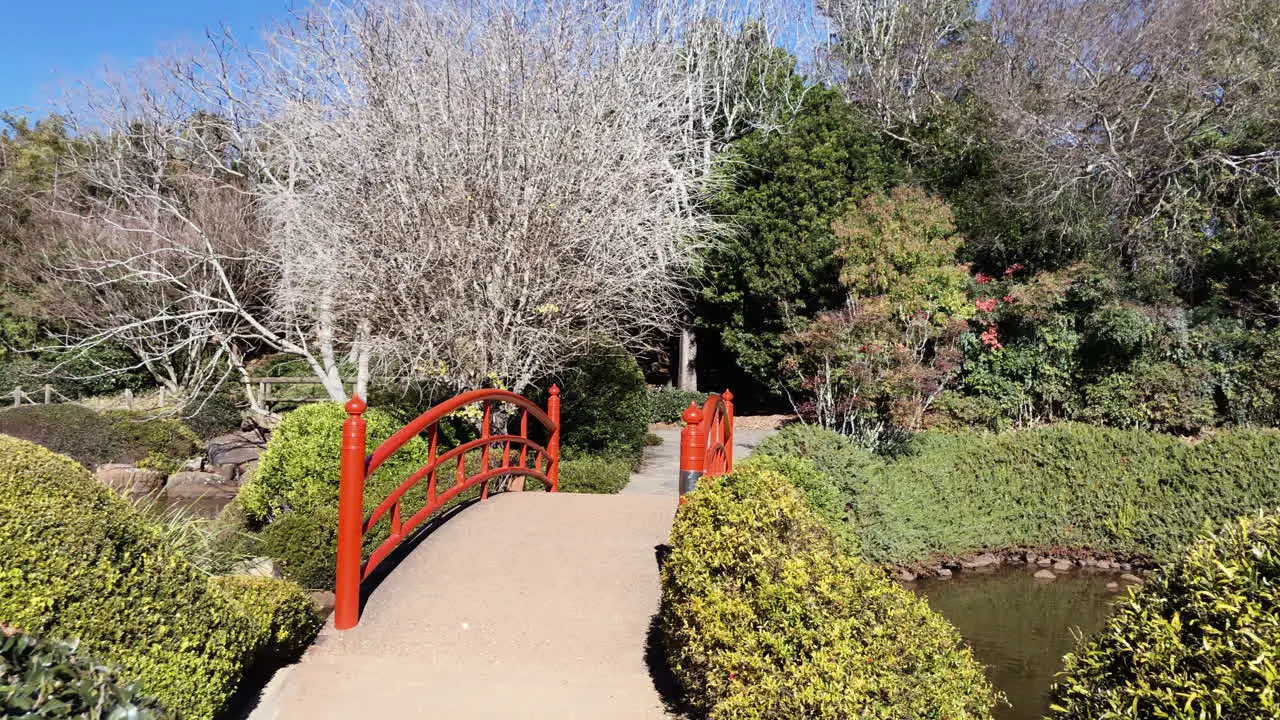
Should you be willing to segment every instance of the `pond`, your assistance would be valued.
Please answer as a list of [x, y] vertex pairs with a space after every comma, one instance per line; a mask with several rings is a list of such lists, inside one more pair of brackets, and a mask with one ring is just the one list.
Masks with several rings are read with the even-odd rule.
[[926, 598], [932, 608], [953, 623], [972, 648], [976, 658], [986, 666], [992, 685], [1005, 694], [1011, 705], [996, 708], [995, 720], [1040, 720], [1049, 710], [1049, 688], [1062, 666], [1062, 657], [1076, 647], [1078, 633], [1091, 634], [1101, 629], [1119, 593], [1108, 590], [1106, 586], [1117, 578], [1111, 573], [1075, 571], [1061, 574], [1051, 583], [1032, 579], [1035, 568], [1013, 567], [987, 572], [963, 572], [948, 580], [937, 579], [918, 582], [913, 589]]

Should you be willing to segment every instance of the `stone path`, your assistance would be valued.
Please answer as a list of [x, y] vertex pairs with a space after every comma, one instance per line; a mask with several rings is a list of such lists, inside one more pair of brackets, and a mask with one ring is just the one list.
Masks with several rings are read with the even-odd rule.
[[[654, 431], [663, 441], [661, 445], [645, 447], [645, 458], [639, 472], [633, 474], [630, 481], [621, 493], [629, 495], [649, 495], [676, 496], [678, 492], [679, 447], [680, 431], [672, 429]], [[759, 442], [775, 431], [769, 430], [737, 430], [734, 436], [734, 461], [738, 462], [748, 456]]]
[[[463, 720], [486, 718], [664, 720], [668, 717], [659, 688], [664, 681], [651, 636], [660, 598], [656, 549], [666, 542], [677, 503], [678, 431], [664, 431], [662, 445], [646, 449], [646, 463], [620, 495], [504, 493], [467, 508], [443, 524], [403, 559], [370, 595], [357, 628], [339, 633], [329, 623], [300, 663], [280, 671], [264, 691], [251, 720], [436, 717]], [[766, 431], [740, 432], [734, 457], [745, 457]]]

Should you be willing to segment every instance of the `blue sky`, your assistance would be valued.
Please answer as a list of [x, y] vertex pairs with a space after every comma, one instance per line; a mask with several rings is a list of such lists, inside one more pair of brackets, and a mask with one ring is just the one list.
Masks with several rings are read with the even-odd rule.
[[0, 0], [0, 108], [39, 115], [51, 109], [50, 102], [62, 88], [80, 79], [100, 75], [105, 65], [120, 69], [159, 52], [168, 44], [199, 41], [207, 29], [225, 23], [242, 39], [256, 38], [265, 25], [286, 15], [290, 7], [299, 5], [299, 0], [51, 0]]

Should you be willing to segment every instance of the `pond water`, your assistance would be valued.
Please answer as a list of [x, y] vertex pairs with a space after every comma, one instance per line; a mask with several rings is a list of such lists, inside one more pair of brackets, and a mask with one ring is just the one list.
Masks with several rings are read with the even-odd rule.
[[1117, 596], [1124, 594], [1107, 590], [1106, 584], [1117, 579], [1112, 573], [1066, 572], [1050, 583], [1031, 578], [1036, 567], [1011, 567], [988, 572], [963, 572], [948, 580], [937, 579], [918, 582], [913, 590], [925, 597], [933, 609], [953, 623], [985, 666], [991, 683], [1008, 698], [1010, 705], [998, 707], [994, 713], [996, 720], [1040, 720], [1048, 711], [1050, 686], [1062, 666], [1062, 657], [1076, 646], [1078, 633], [1092, 634], [1102, 627]]
[[166, 512], [176, 508], [183, 508], [187, 513], [196, 517], [208, 519], [216, 518], [226, 505], [230, 503], [233, 497], [219, 494], [212, 494], [199, 497], [177, 496], [170, 496], [163, 491], [151, 497], [158, 510]]

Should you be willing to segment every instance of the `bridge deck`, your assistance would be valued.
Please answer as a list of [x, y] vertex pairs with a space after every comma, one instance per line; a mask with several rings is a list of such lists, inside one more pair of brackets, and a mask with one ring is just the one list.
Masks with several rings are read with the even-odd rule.
[[251, 718], [255, 720], [374, 717], [509, 718], [610, 718], [642, 720], [668, 718], [646, 661], [646, 646], [659, 598], [655, 547], [666, 542], [677, 501], [672, 495], [587, 495], [508, 492], [463, 510], [412, 551], [370, 596], [357, 628], [339, 633], [329, 625], [301, 662], [277, 674]]

